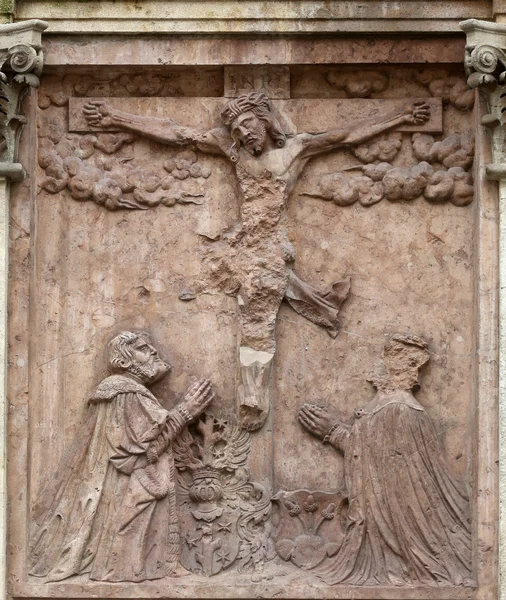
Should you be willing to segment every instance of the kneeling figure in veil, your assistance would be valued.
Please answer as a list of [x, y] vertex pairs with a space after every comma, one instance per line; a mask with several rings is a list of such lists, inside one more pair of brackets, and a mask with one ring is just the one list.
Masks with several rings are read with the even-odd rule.
[[431, 420], [411, 391], [418, 385], [419, 370], [429, 359], [428, 345], [419, 337], [395, 335], [384, 347], [385, 378], [374, 382], [378, 392], [365, 407], [356, 410], [351, 423], [346, 422], [328, 408], [312, 404], [303, 405], [299, 413], [299, 420], [309, 431], [344, 454], [345, 478], [349, 504], [345, 539], [338, 553], [314, 570], [327, 584], [376, 585], [472, 585], [470, 507], [465, 486], [452, 475], [441, 455], [436, 430]]

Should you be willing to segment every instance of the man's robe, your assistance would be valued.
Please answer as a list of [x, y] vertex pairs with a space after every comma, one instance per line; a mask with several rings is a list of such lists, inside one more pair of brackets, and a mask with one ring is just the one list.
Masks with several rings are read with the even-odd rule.
[[330, 443], [345, 454], [345, 477], [349, 500], [348, 524], [343, 544], [338, 554], [314, 570], [327, 584], [376, 585], [472, 585], [471, 530], [469, 500], [463, 485], [455, 480], [440, 455], [436, 430], [426, 412], [410, 392], [399, 390], [389, 393], [379, 392], [365, 408], [358, 411], [351, 427], [341, 424], [333, 431]]
[[[161, 578], [175, 571], [179, 554], [179, 537], [176, 507], [176, 481], [171, 442], [186, 425], [178, 410], [166, 411], [144, 385], [125, 375], [114, 375], [102, 381], [90, 398], [89, 414], [74, 443], [59, 465], [58, 471], [34, 506], [29, 554], [29, 574], [45, 578], [49, 581], [59, 581], [76, 574], [89, 573], [90, 579], [106, 581], [138, 581]], [[158, 461], [148, 465], [146, 455], [149, 445], [158, 443], [162, 449]]]

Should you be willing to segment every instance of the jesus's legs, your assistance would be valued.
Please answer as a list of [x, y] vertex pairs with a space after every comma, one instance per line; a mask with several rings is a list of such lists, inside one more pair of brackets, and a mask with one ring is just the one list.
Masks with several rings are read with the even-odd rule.
[[331, 337], [336, 337], [340, 326], [338, 316], [340, 307], [347, 297], [350, 289], [350, 279], [346, 278], [333, 284], [327, 292], [320, 292], [297, 277], [293, 271], [287, 266], [283, 243], [278, 245], [270, 244], [263, 244], [241, 249], [240, 258], [242, 267], [239, 271], [241, 283], [238, 296], [241, 318], [241, 340], [239, 354], [239, 381], [238, 392], [239, 410], [243, 427], [252, 430], [260, 428], [267, 418], [271, 401], [271, 373], [276, 346], [275, 337], [275, 328], [280, 304], [284, 298], [295, 311], [326, 330]]
[[239, 353], [239, 375], [238, 398], [241, 423], [246, 429], [253, 430], [260, 428], [265, 421], [269, 412], [271, 392], [271, 374], [275, 350], [275, 326], [280, 305], [286, 292], [289, 276], [280, 248], [271, 246], [262, 248], [260, 253], [258, 248], [249, 248], [241, 255], [241, 286], [238, 297], [241, 319], [241, 339]]

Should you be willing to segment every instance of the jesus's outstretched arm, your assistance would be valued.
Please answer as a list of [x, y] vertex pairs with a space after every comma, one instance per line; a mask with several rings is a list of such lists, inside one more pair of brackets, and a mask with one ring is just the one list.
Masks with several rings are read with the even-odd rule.
[[156, 141], [173, 146], [194, 146], [205, 152], [221, 154], [228, 141], [226, 128], [216, 129], [205, 133], [192, 128], [183, 126], [168, 118], [160, 118], [148, 116], [141, 116], [128, 113], [113, 108], [103, 101], [91, 101], [83, 107], [83, 112], [89, 125], [106, 130], [119, 129], [129, 131]]
[[422, 101], [409, 103], [403, 108], [384, 115], [376, 116], [345, 128], [332, 130], [317, 134], [306, 134], [305, 147], [303, 151], [303, 157], [311, 157], [332, 150], [360, 144], [384, 132], [405, 124], [422, 125], [430, 118], [430, 106]]

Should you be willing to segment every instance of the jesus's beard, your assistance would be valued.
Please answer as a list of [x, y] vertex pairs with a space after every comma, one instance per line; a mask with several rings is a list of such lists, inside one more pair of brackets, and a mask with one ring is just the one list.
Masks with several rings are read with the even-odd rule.
[[129, 369], [131, 373], [139, 378], [145, 383], [153, 383], [163, 377], [170, 369], [170, 365], [159, 359], [157, 359], [150, 363], [142, 363], [134, 362]]
[[254, 133], [249, 134], [247, 138], [243, 143], [245, 147], [251, 154], [255, 156], [259, 156], [262, 152], [264, 148], [266, 140], [267, 132], [266, 127], [262, 122], [262, 128], [258, 133], [252, 134]]

